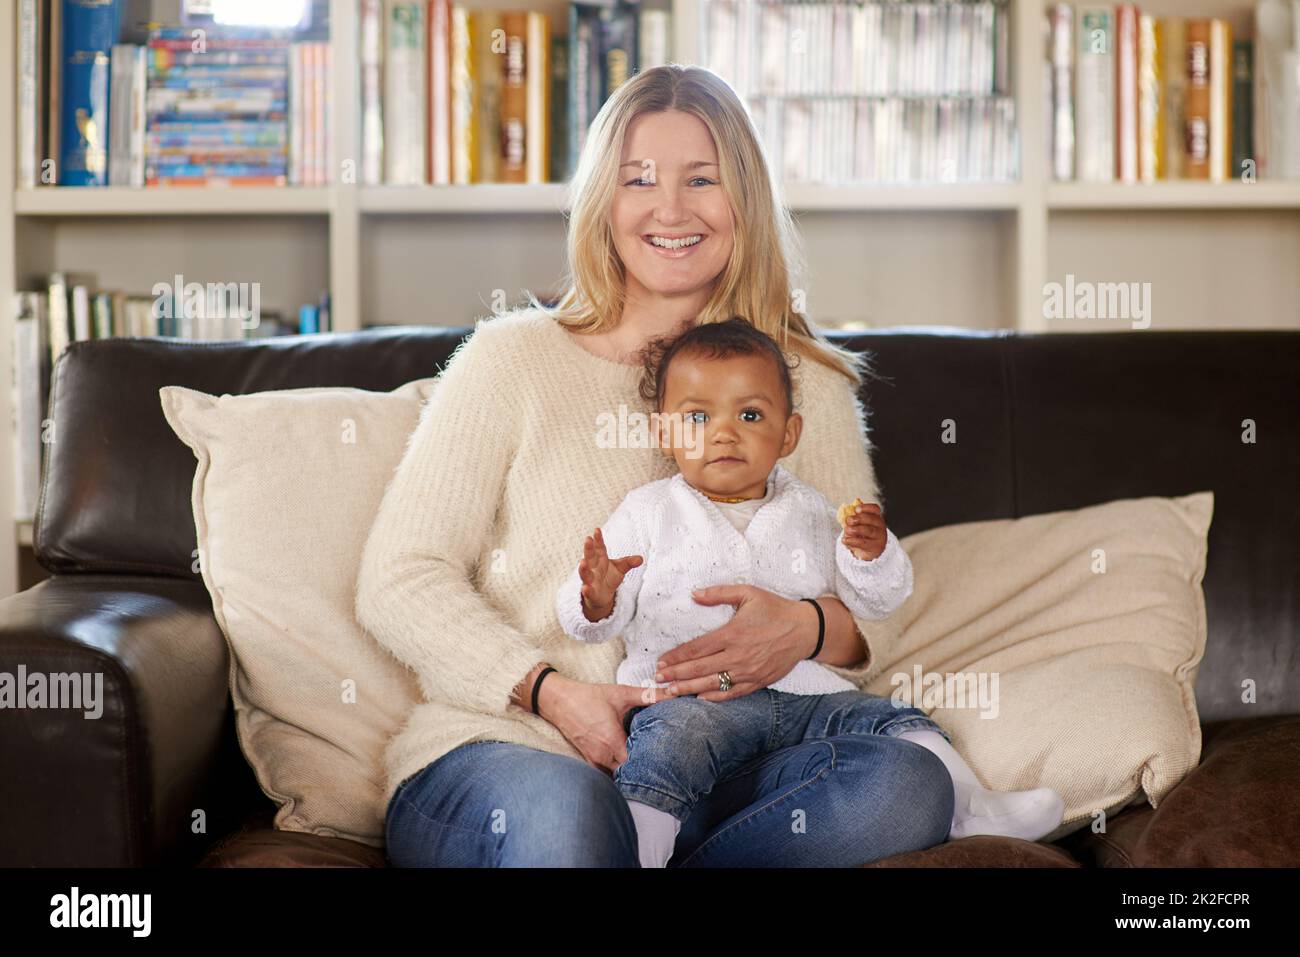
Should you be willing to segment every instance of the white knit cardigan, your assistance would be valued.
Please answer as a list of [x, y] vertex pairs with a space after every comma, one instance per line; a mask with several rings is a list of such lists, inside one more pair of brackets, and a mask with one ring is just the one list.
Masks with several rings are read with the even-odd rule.
[[[692, 590], [727, 584], [751, 584], [791, 599], [835, 594], [858, 619], [885, 619], [911, 594], [913, 579], [911, 561], [890, 529], [885, 548], [875, 560], [861, 561], [845, 546], [834, 508], [818, 490], [800, 481], [778, 462], [767, 479], [772, 498], [758, 509], [742, 535], [711, 500], [678, 474], [632, 489], [600, 529], [611, 558], [641, 555], [644, 561], [627, 573], [617, 590], [613, 611], [602, 621], [590, 622], [581, 610], [581, 580], [576, 565], [556, 595], [556, 614], [567, 635], [582, 642], [602, 642], [621, 635], [627, 652], [617, 671], [617, 683], [643, 687], [665, 686], [654, 681], [655, 663], [664, 652], [723, 625], [737, 611], [733, 605], [701, 605], [692, 600]], [[796, 694], [822, 694], [856, 689], [853, 684], [813, 661], [803, 660], [769, 688]]]

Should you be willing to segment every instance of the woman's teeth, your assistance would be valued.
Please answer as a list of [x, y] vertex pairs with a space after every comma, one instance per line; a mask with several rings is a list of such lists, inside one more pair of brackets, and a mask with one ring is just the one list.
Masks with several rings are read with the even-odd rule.
[[650, 236], [650, 244], [672, 250], [693, 246], [704, 238], [700, 235], [695, 235], [678, 239], [671, 239], [655, 236]]

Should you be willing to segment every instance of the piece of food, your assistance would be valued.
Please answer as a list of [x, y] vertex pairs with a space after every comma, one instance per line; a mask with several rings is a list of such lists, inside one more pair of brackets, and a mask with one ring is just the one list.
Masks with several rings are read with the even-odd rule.
[[853, 502], [840, 505], [837, 512], [837, 519], [842, 528], [847, 527], [847, 519], [857, 505], [861, 505], [866, 504], [859, 498], [855, 498]]

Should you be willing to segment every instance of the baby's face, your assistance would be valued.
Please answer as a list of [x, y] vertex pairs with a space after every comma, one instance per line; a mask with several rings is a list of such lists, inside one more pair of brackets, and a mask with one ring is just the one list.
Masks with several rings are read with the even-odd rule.
[[771, 358], [756, 356], [713, 358], [683, 354], [671, 361], [666, 382], [660, 420], [670, 419], [673, 428], [660, 428], [660, 445], [674, 458], [685, 480], [702, 492], [714, 496], [761, 498], [766, 492], [766, 481], [777, 460], [795, 451], [802, 423], [799, 413], [788, 414], [781, 378]]

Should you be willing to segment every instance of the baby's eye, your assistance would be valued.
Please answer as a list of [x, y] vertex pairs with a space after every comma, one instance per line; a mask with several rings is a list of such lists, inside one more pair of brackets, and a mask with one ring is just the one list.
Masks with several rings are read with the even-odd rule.
[[[700, 424], [704, 424], [707, 419], [707, 412], [699, 411], [685, 413], [685, 421], [689, 423]], [[702, 420], [695, 417], [700, 416], [704, 417]]]
[[755, 418], [745, 420], [747, 421], [759, 421], [762, 417], [761, 411], [755, 408], [749, 408], [742, 411], [742, 417], [752, 412]]

